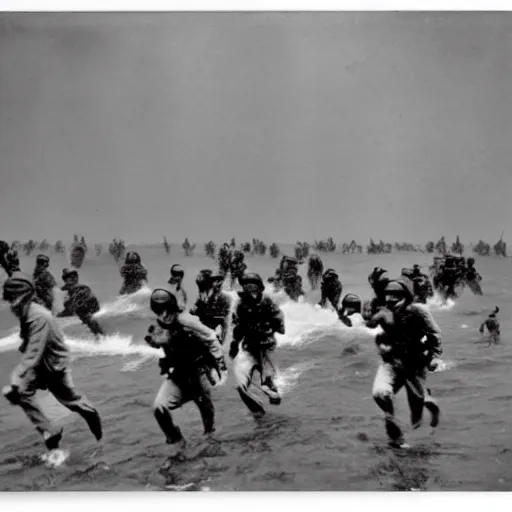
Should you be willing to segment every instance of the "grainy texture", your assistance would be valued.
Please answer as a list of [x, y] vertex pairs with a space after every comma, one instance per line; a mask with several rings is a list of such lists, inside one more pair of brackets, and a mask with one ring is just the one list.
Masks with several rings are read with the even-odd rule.
[[[81, 272], [81, 280], [97, 293], [107, 313], [99, 319], [110, 333], [120, 333], [97, 346], [86, 329], [77, 322], [64, 328], [74, 355], [72, 367], [77, 387], [101, 410], [105, 435], [103, 451], [96, 455], [94, 439], [80, 417], [67, 413], [49, 397], [42, 398], [53, 416], [66, 427], [62, 447], [71, 449], [71, 456], [63, 467], [50, 472], [36, 462], [44, 446], [20, 410], [0, 402], [0, 490], [158, 490], [170, 485], [191, 490], [323, 490], [511, 490], [512, 484], [510, 437], [512, 414], [509, 379], [512, 354], [509, 331], [511, 322], [509, 308], [512, 285], [508, 259], [478, 258], [477, 267], [483, 277], [484, 297], [474, 297], [468, 289], [452, 308], [442, 308], [438, 303], [429, 305], [443, 332], [445, 371], [429, 375], [429, 383], [442, 408], [441, 424], [433, 436], [427, 425], [412, 434], [407, 426], [407, 438], [414, 448], [399, 455], [387, 448], [381, 413], [371, 398], [371, 387], [378, 360], [371, 334], [361, 329], [347, 330], [330, 312], [318, 311], [306, 304], [283, 304], [288, 332], [276, 352], [285, 391], [281, 407], [267, 406], [268, 416], [258, 424], [250, 417], [233, 387], [233, 378], [214, 392], [217, 420], [216, 443], [204, 444], [199, 415], [191, 403], [175, 414], [190, 444], [189, 458], [161, 474], [167, 447], [152, 415], [151, 406], [160, 383], [155, 353], [141, 341], [150, 321], [147, 292], [119, 300], [114, 298], [121, 280], [112, 257], [88, 255]], [[402, 267], [417, 262], [427, 267], [431, 259], [422, 253], [375, 256], [322, 254], [326, 266], [338, 269], [345, 291], [371, 296], [366, 277], [377, 264], [398, 275]], [[213, 260], [200, 256], [184, 258], [175, 245], [169, 258], [162, 247], [137, 247], [148, 270], [151, 288], [166, 282], [170, 265], [179, 262], [185, 267], [185, 286], [193, 300], [196, 294], [192, 281], [200, 268], [213, 268]], [[3, 302], [0, 306], [0, 374], [4, 384], [19, 355], [6, 346], [14, 321]], [[481, 322], [496, 303], [501, 306], [502, 343], [488, 348], [477, 331]], [[278, 263], [269, 257], [248, 257], [248, 268], [269, 277]], [[409, 417], [404, 394], [397, 396], [399, 418], [407, 423]], [[56, 275], [67, 263], [63, 256], [53, 255], [52, 268]], [[315, 303], [320, 292], [306, 292], [306, 301]], [[22, 258], [22, 268], [32, 268], [33, 259]], [[134, 347], [128, 347], [128, 336], [133, 336]]]

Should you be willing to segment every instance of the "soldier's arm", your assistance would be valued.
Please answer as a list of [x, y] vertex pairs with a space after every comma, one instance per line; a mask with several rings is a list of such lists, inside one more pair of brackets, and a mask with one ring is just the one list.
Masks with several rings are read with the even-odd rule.
[[230, 309], [231, 306], [230, 301], [227, 297], [221, 295], [221, 302], [218, 313], [214, 318], [218, 323], [221, 327], [221, 332], [220, 339], [222, 345], [225, 340], [227, 334]]
[[189, 311], [190, 314], [194, 316], [199, 316], [200, 303], [200, 299], [197, 299], [193, 306], [192, 307]]
[[190, 332], [203, 342], [215, 359], [223, 358], [223, 351], [215, 332], [200, 322], [198, 318], [192, 315], [185, 313], [181, 313], [178, 318], [180, 323], [186, 331]]
[[25, 349], [20, 362], [13, 371], [12, 380], [13, 385], [17, 385], [17, 382], [25, 377], [26, 373], [38, 365], [44, 353], [50, 331], [50, 326], [48, 320], [42, 315], [31, 321], [28, 325], [27, 333], [28, 339]]
[[321, 287], [321, 299], [319, 303], [318, 303], [321, 307], [325, 307], [327, 301], [327, 297], [326, 288], [322, 282]]
[[432, 314], [426, 307], [420, 304], [414, 304], [414, 308], [417, 316], [422, 322], [422, 328], [427, 338], [427, 342], [432, 353], [439, 355], [442, 353], [441, 342], [441, 331]]
[[384, 314], [381, 310], [368, 319], [365, 323], [366, 327], [373, 329], [383, 325], [385, 320]]
[[269, 321], [271, 330], [275, 333], [285, 334], [284, 316], [280, 308], [274, 303], [269, 299]]

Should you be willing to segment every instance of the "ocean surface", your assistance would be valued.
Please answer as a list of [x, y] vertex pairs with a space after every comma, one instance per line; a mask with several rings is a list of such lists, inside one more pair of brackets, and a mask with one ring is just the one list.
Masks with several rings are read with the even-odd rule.
[[[50, 394], [38, 393], [51, 418], [66, 428], [61, 447], [71, 451], [68, 460], [58, 468], [48, 469], [39, 460], [45, 450], [42, 441], [21, 410], [0, 399], [0, 491], [155, 491], [159, 490], [236, 491], [506, 491], [512, 489], [512, 345], [511, 341], [512, 265], [509, 259], [478, 258], [476, 266], [483, 278], [484, 297], [475, 297], [467, 288], [459, 300], [444, 305], [437, 297], [428, 304], [442, 330], [444, 351], [440, 371], [429, 374], [429, 387], [442, 408], [441, 424], [434, 432], [428, 425], [428, 412], [422, 429], [411, 431], [404, 391], [396, 395], [397, 413], [405, 426], [409, 450], [394, 450], [387, 447], [382, 414], [370, 395], [379, 360], [373, 340], [376, 333], [361, 326], [350, 329], [341, 324], [333, 311], [315, 309], [320, 291], [310, 291], [304, 268], [300, 268], [307, 294], [303, 303], [289, 303], [281, 294], [273, 295], [285, 314], [286, 334], [278, 337], [278, 348], [275, 354], [283, 400], [279, 407], [268, 405], [266, 418], [257, 421], [249, 414], [235, 390], [233, 376], [213, 391], [217, 428], [213, 441], [204, 440], [199, 413], [191, 402], [173, 415], [189, 443], [184, 457], [166, 468], [168, 448], [152, 414], [152, 403], [161, 382], [157, 362], [160, 352], [147, 346], [142, 340], [153, 317], [148, 307], [150, 288], [128, 297], [117, 297], [121, 282], [117, 265], [108, 254], [98, 257], [89, 253], [80, 272], [81, 282], [91, 287], [103, 305], [98, 318], [110, 335], [98, 343], [77, 319], [60, 319], [73, 356], [72, 369], [76, 387], [99, 408], [104, 424], [104, 440], [98, 445], [81, 418], [60, 406]], [[402, 267], [419, 263], [426, 269], [431, 262], [429, 254], [356, 255], [322, 254], [325, 268], [337, 269], [346, 292], [355, 292], [365, 299], [372, 297], [366, 277], [376, 265], [398, 276]], [[173, 246], [169, 255], [160, 247], [130, 247], [139, 251], [149, 274], [149, 286], [155, 288], [167, 281], [171, 264], [182, 263], [186, 272], [184, 283], [191, 304], [196, 297], [195, 276], [201, 268], [216, 268], [216, 261], [200, 255], [184, 258], [181, 248]], [[4, 303], [0, 303], [0, 385], [8, 385], [10, 372], [19, 359], [16, 321]], [[489, 346], [478, 330], [480, 323], [498, 304], [503, 336], [499, 345]], [[272, 275], [279, 261], [267, 256], [247, 256], [248, 268], [266, 278]], [[51, 269], [60, 283], [61, 269], [69, 265], [66, 256], [51, 254]], [[22, 270], [32, 272], [35, 256], [21, 259]]]

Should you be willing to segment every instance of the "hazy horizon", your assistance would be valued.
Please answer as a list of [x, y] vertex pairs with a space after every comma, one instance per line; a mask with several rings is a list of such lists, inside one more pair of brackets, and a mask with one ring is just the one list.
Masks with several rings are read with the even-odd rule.
[[[197, 245], [193, 254], [203, 254], [205, 244], [212, 240], [216, 245], [218, 250], [223, 243], [230, 243], [231, 238], [223, 239], [195, 240], [189, 238], [189, 243]], [[310, 244], [310, 248], [313, 252], [315, 240], [319, 242], [323, 239], [312, 240], [303, 239], [292, 242], [284, 242], [272, 239], [260, 239], [268, 246], [274, 242], [279, 246], [294, 247], [297, 242], [306, 242]], [[137, 242], [130, 240], [124, 240], [127, 247], [163, 247], [163, 239], [159, 241]], [[395, 240], [387, 239], [382, 241], [386, 243], [409, 243], [415, 246], [422, 246], [423, 250], [426, 243], [431, 241], [436, 243], [440, 237], [418, 242], [413, 242], [406, 240]], [[84, 237], [89, 250], [93, 252], [95, 244], [102, 245], [104, 250], [114, 239], [102, 240], [88, 239]], [[52, 251], [55, 242], [59, 240], [63, 242], [65, 246], [70, 247], [73, 242], [73, 237], [61, 239], [47, 239], [49, 246], [49, 251]], [[342, 239], [344, 238], [337, 239], [333, 237], [337, 247], [335, 253], [340, 251], [344, 242], [348, 244], [353, 240]], [[480, 239], [472, 240], [465, 240], [461, 238], [460, 240], [466, 249], [476, 245]], [[241, 244], [247, 242], [252, 243], [253, 238], [235, 238], [237, 248], [240, 248]], [[181, 246], [184, 241], [168, 240], [169, 245], [173, 248], [179, 248], [181, 251]], [[369, 239], [361, 240], [356, 239], [355, 242], [363, 247], [363, 253], [370, 240]], [[491, 247], [498, 241], [499, 237], [495, 239], [487, 238], [483, 238], [483, 241], [488, 243]], [[455, 242], [455, 238], [445, 237], [447, 246], [450, 252], [452, 242]], [[8, 242], [18, 241], [22, 244], [30, 240], [13, 239]], [[373, 241], [377, 244], [382, 240], [377, 237], [373, 237]], [[45, 239], [32, 239], [39, 243]], [[36, 248], [33, 254], [36, 254], [39, 249]]]
[[379, 240], [421, 243], [444, 236], [451, 242], [458, 233], [465, 245], [483, 239], [493, 245], [504, 229], [507, 239], [512, 211], [510, 200], [512, 148], [512, 12], [157, 13], [5, 13], [0, 14], [0, 239], [70, 241], [75, 231], [102, 244], [118, 236], [130, 244], [158, 244], [163, 236], [179, 244], [186, 236], [193, 242], [264, 239], [284, 244], [332, 237], [338, 242]]

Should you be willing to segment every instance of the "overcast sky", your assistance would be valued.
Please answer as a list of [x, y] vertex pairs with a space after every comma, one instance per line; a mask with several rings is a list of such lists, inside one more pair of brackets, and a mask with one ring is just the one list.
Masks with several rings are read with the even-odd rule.
[[164, 234], [171, 240], [222, 241], [231, 236], [290, 242], [333, 236], [337, 240], [366, 242], [369, 236], [418, 242], [459, 232], [466, 241], [484, 238], [494, 243], [502, 230], [512, 231], [512, 13], [340, 13], [322, 13], [0, 14], [0, 239], [70, 239], [76, 229], [92, 240], [107, 241], [119, 235], [131, 243], [158, 242]]

